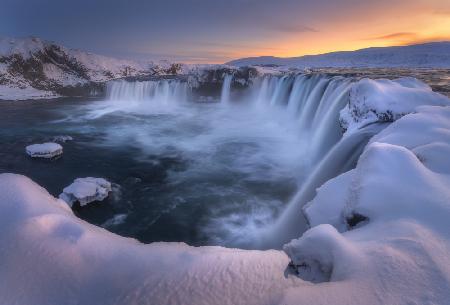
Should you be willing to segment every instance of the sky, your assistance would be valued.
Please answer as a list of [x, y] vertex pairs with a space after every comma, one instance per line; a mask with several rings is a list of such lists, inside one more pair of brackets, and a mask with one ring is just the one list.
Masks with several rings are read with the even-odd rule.
[[450, 40], [450, 0], [256, 0], [46, 0], [0, 0], [0, 35], [8, 37], [34, 36], [60, 43], [65, 46], [123, 58], [146, 59], [163, 59], [192, 63], [221, 63], [237, 58], [268, 55], [288, 57], [378, 46], [405, 45], [424, 42]]

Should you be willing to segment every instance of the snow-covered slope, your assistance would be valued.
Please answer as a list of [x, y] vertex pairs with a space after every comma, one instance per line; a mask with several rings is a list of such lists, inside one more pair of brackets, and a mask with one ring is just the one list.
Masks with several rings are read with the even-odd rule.
[[311, 55], [289, 58], [281, 58], [269, 56], [246, 58], [231, 61], [227, 64], [237, 66], [268, 65], [287, 66], [301, 68], [345, 67], [400, 67], [423, 68], [450, 68], [450, 42], [434, 42], [429, 43], [407, 46], [375, 48], [370, 48], [353, 51], [334, 52], [318, 55]]
[[158, 64], [151, 62], [138, 62], [107, 57], [77, 50], [69, 49], [54, 43], [36, 38], [30, 37], [20, 39], [0, 38], [0, 99], [22, 99], [42, 97], [54, 97], [60, 95], [86, 95], [99, 89], [98, 84], [112, 79], [130, 76], [156, 75], [165, 74], [175, 71], [180, 67], [165, 62]]

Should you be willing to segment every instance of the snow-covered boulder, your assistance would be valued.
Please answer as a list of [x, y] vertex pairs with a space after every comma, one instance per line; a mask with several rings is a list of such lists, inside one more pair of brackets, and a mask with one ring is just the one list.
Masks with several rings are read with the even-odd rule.
[[30, 145], [26, 147], [26, 153], [30, 156], [34, 158], [52, 158], [63, 154], [63, 148], [60, 144], [51, 142], [46, 142], [48, 143], [36, 144]]
[[87, 205], [89, 203], [96, 201], [100, 201], [104, 200], [112, 189], [111, 183], [104, 179], [100, 178], [87, 177], [85, 178], [79, 178], [75, 179], [73, 183], [63, 189], [63, 193], [59, 194], [59, 198], [65, 201], [68, 205], [72, 207], [75, 202], [79, 202], [81, 206]]
[[428, 85], [414, 78], [407, 77], [394, 80], [382, 79], [375, 80], [366, 78], [359, 80], [352, 85], [348, 104], [340, 111], [340, 123], [343, 130], [349, 132], [376, 122], [392, 122], [407, 114], [415, 111], [418, 106], [426, 105], [449, 106], [449, 98], [434, 92]]

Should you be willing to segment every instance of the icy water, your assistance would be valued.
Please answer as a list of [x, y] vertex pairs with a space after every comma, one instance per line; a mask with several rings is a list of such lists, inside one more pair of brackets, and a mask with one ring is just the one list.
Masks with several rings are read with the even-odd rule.
[[[115, 184], [113, 193], [105, 201], [74, 210], [82, 219], [124, 236], [134, 237], [143, 242], [164, 241], [183, 241], [193, 245], [219, 245], [247, 247], [258, 229], [272, 223], [283, 207], [293, 195], [303, 179], [305, 161], [298, 152], [302, 144], [294, 126], [290, 126], [290, 119], [274, 109], [263, 111], [247, 105], [224, 106], [219, 104], [184, 103], [173, 107], [151, 108], [145, 107], [137, 108], [126, 104], [116, 105], [109, 102], [72, 99], [62, 99], [42, 102], [4, 102], [0, 104], [0, 171], [24, 174], [43, 186], [54, 196], [58, 196], [63, 188], [79, 177], [104, 177]], [[57, 135], [71, 135], [75, 141], [63, 143], [64, 155], [55, 160], [38, 160], [29, 158], [25, 153], [25, 146], [50, 140]]]

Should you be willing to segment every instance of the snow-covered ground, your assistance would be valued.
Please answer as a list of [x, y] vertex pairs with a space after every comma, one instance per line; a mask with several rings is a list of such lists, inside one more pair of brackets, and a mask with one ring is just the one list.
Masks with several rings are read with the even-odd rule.
[[30, 86], [24, 88], [14, 87], [15, 86], [0, 85], [0, 100], [17, 100], [40, 99], [48, 99], [60, 97], [61, 96], [51, 91], [39, 90], [34, 88]]
[[[437, 96], [422, 85], [410, 80], [369, 83], [367, 93], [378, 95], [374, 87], [390, 92], [391, 98], [356, 99], [358, 104], [368, 100], [382, 110], [403, 115], [393, 116], [396, 121], [371, 139], [360, 157], [356, 168], [330, 180], [320, 187], [314, 199], [303, 208], [311, 226], [301, 237], [285, 245], [284, 250], [253, 251], [215, 247], [191, 247], [182, 243], [156, 243], [145, 245], [131, 239], [120, 237], [77, 218], [66, 203], [49, 195], [47, 191], [24, 176], [9, 174], [0, 174], [0, 284], [0, 304], [244, 304], [324, 304], [375, 304], [447, 304], [450, 296], [450, 168], [448, 158], [450, 151], [450, 107], [435, 105], [450, 104], [450, 100]], [[408, 89], [419, 90], [420, 101], [411, 100]], [[406, 115], [393, 96], [401, 98], [410, 113]]]

